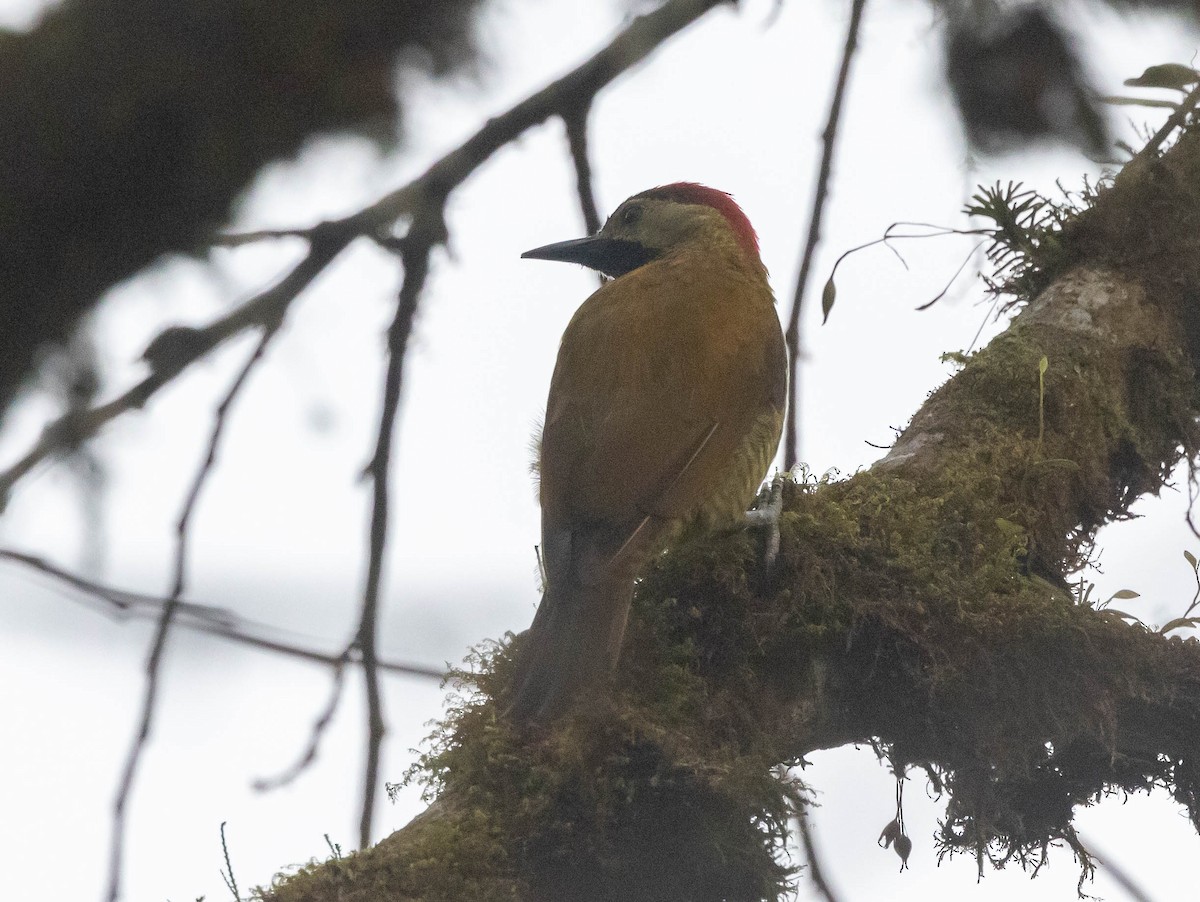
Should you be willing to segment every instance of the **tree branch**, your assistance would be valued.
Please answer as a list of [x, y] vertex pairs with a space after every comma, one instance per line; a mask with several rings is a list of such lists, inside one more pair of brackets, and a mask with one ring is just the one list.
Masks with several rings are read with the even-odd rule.
[[1174, 110], [1141, 150], [1136, 155], [1135, 160], [1145, 161], [1154, 157], [1159, 151], [1166, 139], [1177, 129], [1182, 129], [1190, 115], [1194, 114], [1200, 104], [1200, 84], [1196, 85], [1178, 104], [1174, 105]]
[[820, 230], [824, 206], [830, 191], [834, 153], [843, 100], [847, 90], [852, 61], [856, 52], [865, 0], [853, 0], [844, 47], [826, 124], [822, 134], [823, 148], [805, 245], [795, 289], [785, 337], [791, 369], [789, 382], [784, 445], [784, 470], [791, 470], [798, 462], [798, 420], [799, 376], [801, 369], [801, 315], [811, 267], [820, 238]]
[[795, 820], [804, 851], [810, 878], [814, 888], [825, 902], [839, 902], [827, 880], [815, 844], [807, 806], [798, 811]]
[[276, 777], [256, 779], [253, 785], [256, 790], [261, 792], [270, 791], [290, 784], [316, 760], [321, 740], [331, 722], [340, 702], [344, 686], [345, 666], [349, 658], [348, 649], [337, 660], [333, 667], [333, 676], [329, 699], [314, 723], [308, 745], [295, 764]]
[[[105, 603], [105, 610], [115, 615], [118, 619], [142, 616], [160, 616], [166, 600], [160, 597], [148, 595], [101, 584], [61, 568], [39, 556], [0, 547], [0, 560], [12, 562], [46, 575], [79, 591], [86, 597], [94, 598]], [[178, 601], [177, 614], [189, 616], [206, 625], [231, 628], [239, 623], [239, 618], [228, 610], [201, 604]]]
[[[348, 661], [357, 662], [352, 650], [335, 655], [308, 648], [262, 634], [271, 630], [267, 625], [248, 620], [228, 610], [210, 605], [180, 600], [176, 602], [175, 626], [225, 639], [233, 642], [337, 669]], [[35, 555], [0, 548], [0, 559], [16, 563], [53, 578], [105, 604], [100, 610], [113, 614], [117, 618], [160, 618], [169, 599], [100, 584], [72, 573]], [[444, 670], [412, 663], [378, 660], [377, 667], [382, 671], [394, 674], [442, 680], [448, 675]]]
[[588, 144], [588, 117], [590, 110], [590, 104], [576, 110], [564, 120], [570, 153], [576, 176], [576, 189], [584, 222], [584, 233], [589, 236], [599, 231], [601, 224], [595, 198]]
[[762, 566], [755, 536], [694, 533], [651, 567], [639, 584], [615, 692], [592, 698], [546, 734], [518, 735], [497, 713], [521, 641], [482, 653], [479, 668], [459, 680], [465, 693], [421, 764], [435, 800], [425, 814], [371, 849], [279, 879], [264, 897], [272, 902], [466, 898], [675, 900], [771, 898], [788, 883], [777, 859], [795, 793], [769, 773], [818, 749], [871, 741], [899, 772], [918, 764], [942, 782], [949, 805], [937, 840], [942, 852], [966, 851], [984, 861], [1039, 866], [1052, 842], [1064, 841], [1080, 856], [1085, 877], [1092, 865], [1074, 830], [1073, 813], [1106, 793], [1166, 787], [1200, 828], [1200, 641], [1152, 632], [1071, 596], [1063, 576], [1080, 566], [1100, 525], [1126, 516], [1136, 498], [1161, 489], [1179, 461], [1200, 450], [1200, 312], [1200, 132], [1192, 131], [1142, 171], [1117, 179], [1063, 225], [1041, 275], [1046, 285], [1002, 334], [929, 398], [882, 462], [841, 482], [786, 483], [780, 554], [771, 571]]
[[385, 728], [382, 711], [376, 652], [376, 639], [383, 560], [388, 526], [389, 500], [388, 480], [393, 436], [402, 386], [403, 364], [421, 292], [429, 272], [430, 256], [434, 247], [445, 243], [444, 201], [443, 197], [429, 200], [422, 214], [415, 218], [407, 234], [396, 243], [403, 262], [404, 273], [395, 316], [388, 332], [387, 368], [382, 395], [382, 408], [375, 450], [365, 472], [372, 482], [373, 496], [367, 576], [356, 643], [361, 653], [366, 686], [368, 736], [360, 824], [360, 849], [370, 845], [375, 798], [379, 787], [379, 763]]

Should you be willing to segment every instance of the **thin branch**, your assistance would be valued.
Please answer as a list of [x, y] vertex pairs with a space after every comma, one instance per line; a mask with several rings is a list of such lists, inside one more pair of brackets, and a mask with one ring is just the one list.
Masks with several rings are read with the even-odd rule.
[[383, 559], [387, 536], [389, 504], [388, 478], [394, 430], [402, 387], [404, 359], [421, 292], [428, 276], [431, 249], [446, 242], [446, 229], [442, 213], [445, 196], [429, 199], [423, 214], [415, 218], [407, 234], [396, 243], [405, 268], [395, 316], [388, 332], [388, 364], [384, 384], [379, 429], [374, 452], [365, 472], [374, 486], [367, 576], [356, 643], [361, 653], [367, 696], [368, 736], [360, 824], [359, 848], [366, 848], [370, 843], [375, 798], [379, 780], [379, 763], [386, 726], [383, 719], [376, 656], [377, 630]]
[[294, 269], [274, 286], [203, 328], [173, 327], [164, 331], [148, 348], [145, 357], [151, 365], [151, 374], [112, 401], [92, 408], [69, 412], [46, 426], [35, 445], [11, 467], [0, 473], [0, 511], [14, 484], [44, 459], [66, 448], [76, 447], [98, 432], [113, 419], [132, 410], [141, 409], [154, 394], [190, 365], [228, 338], [252, 327], [275, 328], [294, 299], [355, 236], [350, 231], [333, 229], [328, 240], [317, 240], [315, 232], [308, 254]]
[[809, 876], [817, 892], [828, 902], [838, 902], [837, 898], [826, 880], [815, 845], [810, 823], [809, 823], [807, 807], [797, 812], [797, 822], [799, 835], [803, 846], [808, 865]]
[[[905, 269], [909, 269], [907, 262], [893, 243], [902, 240], [914, 240], [941, 237], [950, 235], [971, 236], [993, 236], [995, 230], [987, 229], [962, 229], [945, 227], [920, 222], [898, 221], [889, 225], [881, 237], [850, 248], [838, 255], [831, 268], [827, 288], [834, 285], [837, 272], [844, 261], [852, 255], [864, 250], [881, 244], [891, 252]], [[916, 307], [916, 311], [924, 311], [946, 295], [958, 277], [986, 242], [979, 242], [964, 259], [947, 284], [933, 299]], [[895, 231], [902, 226], [906, 226], [928, 230], [915, 233], [900, 233]], [[826, 303], [824, 312], [827, 319], [830, 312], [830, 304]]]
[[263, 792], [270, 791], [290, 784], [315, 761], [323, 735], [332, 721], [340, 701], [344, 685], [345, 665], [349, 658], [349, 648], [339, 658], [333, 669], [333, 678], [330, 696], [324, 708], [314, 723], [306, 749], [298, 760], [281, 774], [272, 778], [260, 778], [254, 782], [253, 787], [256, 791]]
[[1135, 902], [1153, 902], [1148, 894], [1124, 867], [1106, 854], [1097, 853], [1090, 837], [1087, 841], [1090, 858], [1108, 872], [1111, 877], [1128, 895]]
[[852, 60], [856, 51], [865, 0], [853, 0], [852, 9], [838, 75], [825, 128], [822, 135], [823, 149], [805, 247], [794, 293], [786, 336], [786, 342], [791, 364], [785, 432], [784, 470], [789, 470], [796, 465], [798, 454], [798, 387], [800, 367], [801, 339], [800, 333], [802, 305], [816, 248], [819, 243], [821, 222], [831, 180], [833, 159], [843, 100], [847, 89]]
[[215, 464], [218, 445], [231, 407], [277, 330], [277, 326], [265, 328], [254, 351], [243, 366], [215, 413], [206, 456], [197, 471], [176, 525], [176, 544], [173, 585], [162, 611], [145, 668], [146, 680], [139, 726], [129, 751], [113, 810], [108, 902], [115, 902], [119, 897], [127, 804], [131, 794], [141, 756], [150, 735], [159, 686], [160, 671], [168, 634], [185, 588], [189, 526], [202, 490]]
[[1146, 144], [1135, 156], [1134, 160], [1146, 160], [1155, 154], [1172, 131], [1183, 126], [1188, 115], [1194, 111], [1200, 103], [1200, 84], [1198, 84], [1179, 104], [1156, 133], [1150, 138]]
[[[345, 652], [334, 655], [260, 634], [273, 629], [268, 625], [245, 618], [224, 609], [202, 603], [177, 601], [175, 618], [186, 617], [191, 619], [177, 619], [175, 625], [182, 628], [330, 667], [337, 667], [346, 660]], [[0, 548], [0, 559], [23, 565], [60, 581], [92, 598], [105, 603], [100, 610], [122, 620], [160, 617], [168, 599], [104, 585], [88, 580], [34, 555]], [[379, 660], [376, 664], [380, 670], [399, 675], [415, 676], [440, 680], [445, 678], [446, 672], [437, 668], [411, 663]]]
[[577, 194], [584, 220], [585, 234], [592, 235], [599, 231], [601, 225], [594, 194], [594, 190], [588, 146], [587, 122], [590, 111], [590, 104], [579, 107], [564, 118], [570, 154], [575, 169]]
[[930, 300], [919, 305], [915, 309], [918, 313], [928, 310], [947, 295], [960, 275], [975, 258], [978, 251], [987, 243], [979, 241], [964, 258], [944, 287]]
[[[270, 652], [277, 653], [330, 667], [337, 667], [342, 658], [342, 654], [336, 655], [322, 652], [273, 639], [211, 625], [181, 623], [183, 627]], [[401, 676], [411, 676], [442, 681], [447, 675], [445, 670], [423, 665], [382, 660], [375, 660], [378, 670]], [[359, 658], [351, 654], [350, 663], [357, 663]]]
[[218, 247], [235, 248], [254, 243], [270, 240], [289, 238], [301, 238], [307, 240], [311, 237], [312, 228], [285, 228], [283, 229], [268, 229], [238, 233], [219, 233], [211, 239], [211, 244]]
[[[165, 599], [101, 584], [68, 571], [39, 556], [0, 547], [0, 560], [9, 561], [23, 566], [62, 582], [87, 596], [106, 603], [101, 609], [119, 619], [134, 617], [159, 616], [165, 603]], [[187, 615], [207, 624], [233, 629], [239, 622], [238, 616], [227, 610], [202, 604], [179, 601], [177, 605], [179, 615]]]

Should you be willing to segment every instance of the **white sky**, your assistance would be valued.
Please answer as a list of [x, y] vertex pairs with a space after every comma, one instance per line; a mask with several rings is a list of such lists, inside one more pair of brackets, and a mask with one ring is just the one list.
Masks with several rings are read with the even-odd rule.
[[[393, 483], [394, 513], [382, 641], [387, 656], [434, 664], [460, 660], [470, 644], [527, 626], [537, 601], [533, 551], [539, 520], [527, 464], [561, 329], [595, 280], [580, 268], [518, 260], [521, 250], [583, 233], [560, 127], [551, 123], [498, 154], [451, 201], [452, 259], [439, 255], [410, 350]], [[333, 651], [353, 630], [363, 578], [369, 494], [356, 479], [375, 437], [383, 342], [399, 274], [394, 262], [370, 247], [357, 247], [302, 297], [231, 418], [219, 465], [196, 516], [188, 596], [270, 623]], [[291, 787], [262, 796], [250, 781], [281, 771], [300, 753], [329, 688], [322, 669], [178, 632], [169, 647], [161, 706], [130, 811], [125, 900], [225, 899], [218, 828], [224, 820], [242, 893], [284, 866], [327, 855], [324, 834], [349, 849], [356, 838], [364, 712], [357, 678], [353, 680], [315, 766]], [[591, 139], [602, 210], [649, 186], [687, 178], [732, 191], [757, 227], [785, 314], [801, 247], [831, 77], [843, 38], [843, 3], [789, 3], [768, 28], [774, 0], [746, 0], [740, 13], [722, 9], [674, 40], [647, 65], [600, 97]], [[10, 739], [0, 747], [0, 857], [7, 861], [5, 898], [17, 900], [94, 900], [104, 891], [110, 805], [140, 700], [149, 626], [112, 624], [45, 580], [0, 567], [0, 708]], [[871, 4], [848, 107], [815, 289], [840, 251], [876, 237], [896, 219], [956, 223], [969, 185], [1010, 178], [1049, 190], [1098, 171], [1093, 163], [1061, 148], [995, 161], [968, 174], [950, 101], [940, 93], [936, 33], [923, 3]], [[967, 249], [961, 238], [905, 246], [909, 272], [882, 248], [852, 257], [840, 270], [838, 303], [829, 325], [819, 329], [813, 303], [802, 387], [803, 457], [817, 472], [868, 465], [927, 394], [950, 373], [938, 354], [967, 348], [988, 311], [977, 282], [924, 314], [912, 310], [939, 290]], [[411, 177], [494, 114], [573, 66], [607, 40], [621, 23], [608, 4], [563, 0], [493, 9], [480, 27], [493, 61], [476, 84], [421, 87], [409, 114], [409, 140], [400, 156], [382, 156], [362, 140], [326, 139], [263, 174], [243, 204], [237, 227], [302, 225], [358, 208]], [[1077, 871], [1063, 849], [1033, 883], [1016, 868], [977, 880], [966, 857], [936, 865], [931, 839], [940, 810], [914, 778], [905, 811], [915, 846], [908, 874], [874, 840], [893, 812], [893, 783], [868, 750], [817, 754], [805, 776], [821, 793], [815, 831], [841, 899], [1073, 899]], [[251, 346], [239, 340], [105, 433], [98, 445], [110, 473], [99, 571], [104, 580], [154, 594], [168, 590], [174, 520], [207, 438], [213, 407]], [[282, 244], [215, 253], [211, 265], [174, 259], [113, 292], [95, 324], [113, 393], [143, 374], [136, 357], [164, 324], [205, 321], [269, 283], [300, 251]], [[1135, 612], [1160, 623], [1185, 608], [1194, 588], [1181, 551], [1200, 550], [1183, 523], [1183, 497], [1139, 503], [1143, 519], [1106, 530], [1098, 595], [1136, 588]], [[1079, 817], [1082, 833], [1136, 876], [1154, 899], [1193, 894], [1197, 839], [1175, 804], [1159, 796], [1110, 800]], [[0, 545], [37, 552], [76, 569], [91, 558], [74, 480], [62, 468], [44, 467], [19, 488], [0, 527]], [[1065, 6], [1090, 26], [1102, 91], [1156, 62], [1190, 60], [1198, 41], [1166, 20], [1124, 19]], [[441, 691], [428, 680], [388, 678], [385, 779], [399, 780], [440, 707]], [[36, 395], [12, 416], [0, 441], [0, 467], [27, 445], [52, 407]], [[411, 793], [394, 806], [382, 801], [377, 837], [403, 825], [421, 806]], [[0, 21], [20, 21], [27, 3], [6, 0]], [[1091, 890], [1112, 900], [1125, 897], [1102, 875]]]

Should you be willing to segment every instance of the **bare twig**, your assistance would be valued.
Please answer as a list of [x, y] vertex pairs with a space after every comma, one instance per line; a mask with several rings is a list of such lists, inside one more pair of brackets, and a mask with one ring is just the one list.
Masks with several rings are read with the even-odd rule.
[[8, 469], [0, 473], [0, 510], [13, 485], [41, 461], [64, 448], [77, 446], [120, 415], [143, 407], [149, 398], [186, 368], [226, 339], [251, 327], [275, 327], [281, 320], [289, 304], [353, 238], [356, 233], [333, 226], [328, 240], [317, 240], [315, 231], [308, 255], [291, 272], [271, 288], [203, 328], [170, 328], [160, 335], [147, 351], [147, 357], [152, 360], [152, 373], [112, 401], [92, 408], [66, 414], [45, 427], [40, 438], [28, 452]]
[[[330, 667], [337, 667], [342, 660], [344, 653], [336, 655], [322, 652], [278, 640], [211, 625], [198, 625], [183, 623], [181, 626], [263, 650], [288, 656]], [[380, 660], [376, 659], [376, 666], [380, 671], [403, 676], [412, 676], [440, 681], [448, 675], [445, 670], [418, 664]], [[357, 663], [361, 658], [352, 654], [349, 658], [350, 663]]]
[[334, 666], [331, 693], [326, 705], [314, 723], [310, 736], [309, 743], [301, 757], [290, 767], [278, 776], [271, 778], [260, 778], [254, 782], [253, 787], [256, 791], [265, 792], [290, 784], [315, 761], [319, 748], [320, 741], [332, 720], [339, 704], [344, 686], [345, 665], [349, 658], [349, 648], [340, 657]]
[[805, 246], [794, 294], [786, 336], [786, 342], [791, 363], [785, 433], [784, 469], [789, 470], [796, 465], [798, 454], [798, 389], [801, 347], [800, 337], [802, 305], [816, 248], [819, 243], [821, 222], [832, 174], [832, 165], [842, 106], [848, 83], [851, 65], [856, 50], [865, 0], [853, 0], [850, 19], [837, 79], [825, 128], [822, 135], [823, 150]]
[[173, 586], [162, 610], [145, 668], [146, 680], [139, 726], [129, 751], [113, 809], [108, 902], [115, 902], [119, 898], [126, 811], [142, 753], [150, 735], [159, 686], [160, 667], [171, 625], [185, 588], [189, 526], [201, 492], [215, 464], [218, 445], [231, 407], [277, 330], [277, 325], [265, 328], [255, 350], [243, 366], [215, 413], [206, 456], [197, 471], [177, 522]]
[[808, 864], [808, 873], [815, 889], [828, 902], [837, 902], [837, 898], [826, 880], [815, 845], [806, 807], [797, 812], [797, 819], [798, 830]]
[[577, 193], [584, 220], [585, 234], [592, 235], [599, 231], [601, 225], [594, 194], [594, 189], [588, 147], [587, 122], [590, 111], [590, 103], [577, 108], [564, 117], [569, 149], [575, 171]]
[[[268, 651], [331, 667], [339, 666], [347, 660], [345, 653], [330, 654], [261, 634], [272, 628], [217, 607], [193, 602], [176, 601], [176, 626]], [[58, 580], [105, 604], [100, 610], [112, 614], [118, 619], [159, 618], [168, 599], [108, 586], [88, 580], [36, 556], [8, 549], [0, 549], [0, 559], [20, 564]], [[446, 675], [444, 670], [419, 664], [379, 660], [378, 668], [389, 673], [441, 680]], [[357, 662], [357, 658], [351, 654], [350, 661]]]
[[379, 430], [374, 452], [365, 472], [372, 481], [373, 495], [367, 576], [356, 643], [361, 653], [367, 694], [368, 736], [360, 824], [360, 849], [370, 844], [374, 805], [379, 779], [378, 771], [385, 728], [382, 712], [376, 655], [376, 640], [383, 558], [386, 543], [389, 504], [388, 475], [394, 429], [402, 386], [404, 358], [420, 295], [428, 274], [432, 248], [445, 242], [446, 232], [442, 213], [445, 200], [443, 196], [429, 199], [421, 214], [414, 219], [408, 233], [395, 244], [402, 260], [404, 271], [395, 316], [388, 332], [388, 364], [384, 384]]
[[[8, 561], [19, 564], [62, 582], [88, 596], [107, 603], [103, 609], [121, 619], [132, 617], [159, 616], [165, 603], [163, 598], [104, 585], [70, 572], [38, 556], [9, 549], [0, 548], [0, 560]], [[228, 610], [201, 604], [178, 601], [176, 614], [189, 616], [207, 624], [234, 629], [238, 622], [237, 616]]]
[[284, 228], [282, 229], [268, 229], [238, 233], [219, 233], [212, 238], [211, 242], [214, 246], [230, 248], [235, 248], [261, 241], [288, 238], [301, 238], [307, 240], [311, 237], [312, 228]]

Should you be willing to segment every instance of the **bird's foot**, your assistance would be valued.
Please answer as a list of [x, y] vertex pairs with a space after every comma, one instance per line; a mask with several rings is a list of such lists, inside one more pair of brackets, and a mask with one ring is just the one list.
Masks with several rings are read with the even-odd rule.
[[777, 476], [770, 484], [765, 502], [753, 510], [745, 512], [745, 521], [747, 526], [753, 528], [763, 528], [768, 530], [764, 547], [763, 562], [768, 571], [773, 567], [780, 548], [780, 533], [779, 524], [783, 503], [782, 498], [783, 476]]

